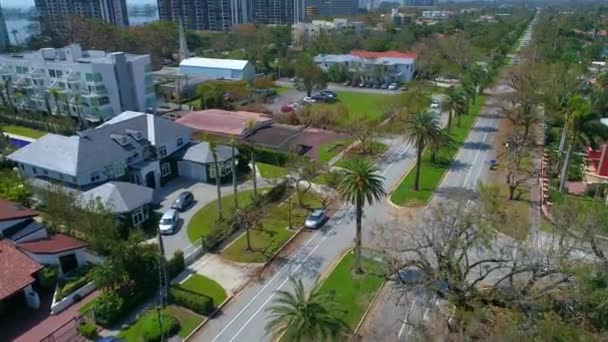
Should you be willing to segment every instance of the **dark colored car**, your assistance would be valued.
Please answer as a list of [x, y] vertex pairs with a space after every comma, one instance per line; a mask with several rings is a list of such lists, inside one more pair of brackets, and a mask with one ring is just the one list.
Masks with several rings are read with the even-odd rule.
[[171, 207], [172, 208], [181, 211], [185, 210], [193, 201], [194, 197], [192, 193], [188, 191], [186, 191], [179, 194], [179, 195], [176, 199]]
[[312, 96], [312, 100], [313, 99], [318, 102], [332, 103], [335, 102], [335, 98], [330, 96], [328, 96], [321, 94], [316, 95]]
[[319, 94], [330, 97], [337, 98], [337, 93], [334, 92], [329, 90], [323, 90], [319, 92], [321, 93]]
[[409, 287], [415, 288], [419, 288], [423, 287], [430, 291], [434, 293], [441, 298], [445, 298], [449, 295], [450, 291], [448, 283], [442, 280], [431, 280], [430, 282], [428, 278], [425, 274], [421, 269], [414, 267], [408, 267], [399, 271], [398, 274], [399, 282], [403, 285]]

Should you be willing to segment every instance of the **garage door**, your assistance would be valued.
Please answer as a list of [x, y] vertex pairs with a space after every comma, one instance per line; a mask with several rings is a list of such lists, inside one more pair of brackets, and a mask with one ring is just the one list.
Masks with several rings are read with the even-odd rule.
[[196, 180], [206, 181], [205, 169], [203, 165], [190, 162], [186, 161], [179, 161], [178, 164], [178, 172], [180, 176]]

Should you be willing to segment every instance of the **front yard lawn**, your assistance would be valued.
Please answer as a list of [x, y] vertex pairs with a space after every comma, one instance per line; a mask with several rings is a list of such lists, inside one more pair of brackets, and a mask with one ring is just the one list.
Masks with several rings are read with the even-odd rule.
[[259, 171], [260, 175], [264, 178], [269, 179], [281, 179], [287, 177], [288, 173], [286, 169], [281, 167], [269, 164], [258, 162], [256, 162], [256, 166]]
[[[204, 317], [184, 308], [178, 306], [170, 305], [165, 309], [161, 310], [161, 314], [165, 323], [172, 318], [176, 319], [179, 323], [179, 329], [177, 332], [178, 337], [184, 338], [190, 334], [203, 320]], [[156, 309], [150, 309], [143, 314], [137, 321], [119, 334], [118, 337], [123, 339], [128, 342], [145, 342], [144, 331], [149, 331], [155, 329], [160, 330], [158, 324], [158, 313]], [[164, 325], [163, 330], [167, 329]]]
[[226, 300], [227, 296], [226, 292], [223, 287], [213, 280], [199, 274], [193, 274], [184, 282], [178, 285], [179, 287], [198, 294], [212, 298], [213, 302], [216, 307], [218, 306]]
[[[284, 202], [279, 203], [275, 202], [267, 204], [265, 209], [266, 215], [258, 227], [250, 229], [250, 236], [252, 251], [247, 251], [247, 239], [246, 234], [241, 235], [239, 238], [222, 251], [222, 256], [227, 259], [237, 262], [261, 263], [265, 262], [289, 240], [296, 232], [288, 230], [289, 222], [288, 203]], [[305, 219], [309, 212], [308, 208], [317, 208], [321, 207], [320, 197], [310, 191], [303, 195], [303, 203], [305, 208], [299, 207], [296, 194], [292, 198], [292, 224], [294, 228], [299, 228], [303, 226]]]
[[365, 273], [361, 275], [357, 275], [353, 274], [352, 269], [354, 262], [354, 255], [350, 252], [346, 254], [335, 268], [323, 282], [321, 286], [321, 291], [326, 291], [335, 293], [335, 300], [341, 310], [345, 310], [342, 318], [352, 331], [356, 328], [364, 313], [381, 287], [384, 282], [380, 263], [369, 258], [363, 258], [363, 266]]
[[343, 139], [341, 140], [332, 142], [321, 145], [318, 152], [318, 160], [322, 163], [327, 163], [337, 155], [349, 146], [353, 141], [353, 139]]
[[[193, 216], [187, 227], [188, 237], [191, 242], [195, 242], [203, 236], [212, 234], [216, 230], [215, 223], [218, 219], [217, 200], [207, 204], [196, 213]], [[232, 217], [234, 210], [234, 194], [227, 194], [222, 196], [222, 211], [225, 218]], [[240, 208], [248, 205], [252, 202], [253, 190], [246, 190], [238, 193], [238, 202]], [[258, 193], [262, 192], [266, 189], [258, 189]]]
[[7, 133], [28, 137], [34, 139], [38, 139], [48, 133], [43, 131], [27, 127], [14, 125], [1, 125], [0, 130], [1, 130]]
[[[371, 119], [379, 120], [383, 118], [384, 114], [382, 110], [382, 104], [394, 95], [373, 93], [342, 91], [337, 92], [339, 102], [345, 105], [349, 112], [349, 116], [344, 121], [340, 122], [340, 126], [346, 126], [356, 118], [361, 117], [365, 117]], [[399, 94], [399, 92], [395, 92], [395, 94]]]
[[460, 127], [455, 126], [456, 119], [453, 120], [453, 126], [451, 130], [451, 134], [456, 143], [456, 148], [444, 149], [438, 153], [438, 163], [432, 163], [430, 159], [430, 154], [428, 150], [423, 153], [420, 180], [420, 191], [414, 191], [413, 186], [415, 179], [415, 167], [411, 169], [407, 175], [391, 195], [391, 201], [395, 204], [402, 206], [407, 206], [426, 205], [429, 201], [439, 184], [444, 175], [450, 166], [460, 147], [465, 141], [476, 118], [485, 103], [485, 96], [478, 96], [475, 104], [471, 106], [469, 114], [462, 117], [462, 122]]

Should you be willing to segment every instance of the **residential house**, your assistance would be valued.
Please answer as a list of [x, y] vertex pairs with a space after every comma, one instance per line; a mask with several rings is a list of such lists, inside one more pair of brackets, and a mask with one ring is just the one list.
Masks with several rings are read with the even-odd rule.
[[178, 160], [178, 168], [179, 174], [185, 177], [206, 182], [216, 181], [217, 175], [215, 165], [216, 157], [220, 175], [220, 180], [232, 175], [232, 158], [238, 156], [238, 150], [235, 149], [235, 155], [233, 156], [231, 146], [223, 145], [217, 145], [214, 152], [208, 142], [202, 142], [195, 144], [190, 144], [185, 148], [181, 150], [177, 153]]
[[85, 242], [76, 239], [63, 234], [56, 234], [43, 238], [19, 243], [18, 247], [32, 258], [42, 265], [56, 265], [60, 276], [70, 272], [82, 266], [86, 265], [87, 261], [85, 253], [87, 245]]
[[317, 55], [314, 59], [315, 63], [322, 69], [326, 71], [333, 67], [340, 67], [344, 68], [350, 73], [357, 76], [361, 81], [368, 82], [380, 82], [384, 83], [399, 82], [406, 82], [413, 79], [415, 70], [415, 63], [417, 56], [415, 53], [407, 53], [396, 51], [374, 52], [359, 50], [352, 50], [350, 54], [340, 55]]
[[212, 79], [226, 79], [252, 81], [255, 77], [255, 69], [253, 64], [246, 60], [238, 60], [213, 58], [191, 57], [181, 61], [179, 65], [179, 72], [184, 75], [204, 77]]
[[[587, 147], [587, 166], [586, 177], [587, 183], [608, 183], [608, 142], [604, 142], [601, 146], [599, 150], [595, 150], [590, 147]], [[604, 125], [608, 126], [608, 118], [604, 118], [600, 120]]]
[[16, 203], [2, 199], [0, 199], [0, 237], [5, 237], [15, 242], [22, 242], [42, 238], [47, 236], [44, 226], [34, 219], [38, 214], [33, 210]]
[[36, 274], [44, 267], [37, 262], [25, 253], [20, 250], [12, 241], [0, 237], [0, 313], [3, 313], [3, 307], [9, 306], [11, 302], [20, 302], [24, 297], [28, 306], [37, 310], [40, 304], [40, 300], [36, 291], [32, 288], [32, 284], [36, 281]]
[[[218, 109], [207, 109], [209, 110], [195, 111], [179, 118], [176, 122], [191, 128], [196, 131], [218, 136], [224, 137], [241, 139], [246, 137], [259, 128], [270, 126], [274, 120], [263, 114], [253, 112], [239, 111], [230, 111]], [[254, 126], [249, 127], [250, 123]]]

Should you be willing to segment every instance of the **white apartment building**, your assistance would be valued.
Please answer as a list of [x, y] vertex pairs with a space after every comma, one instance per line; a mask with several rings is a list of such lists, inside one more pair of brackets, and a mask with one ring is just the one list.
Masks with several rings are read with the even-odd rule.
[[358, 35], [362, 32], [364, 24], [362, 22], [352, 21], [346, 18], [336, 18], [332, 21], [320, 20], [313, 20], [309, 23], [301, 22], [294, 23], [292, 26], [292, 45], [299, 48], [322, 32], [329, 34], [338, 33], [345, 29], [350, 28]]
[[349, 54], [335, 55], [331, 54], [325, 55], [318, 55], [314, 57], [314, 61], [322, 70], [327, 71], [333, 67], [344, 68], [356, 82], [390, 83], [395, 82], [406, 82], [411, 81], [414, 77], [417, 54], [410, 52], [389, 51], [381, 52], [375, 52], [359, 50], [353, 50]]
[[54, 115], [68, 115], [85, 119], [94, 122], [105, 121], [125, 111], [152, 112], [155, 108], [156, 102], [149, 55], [137, 55], [120, 52], [108, 52], [93, 50], [82, 50], [79, 44], [73, 44], [63, 48], [44, 48], [37, 51], [0, 55], [0, 81], [3, 86], [3, 101], [9, 101], [19, 109], [48, 112]]

